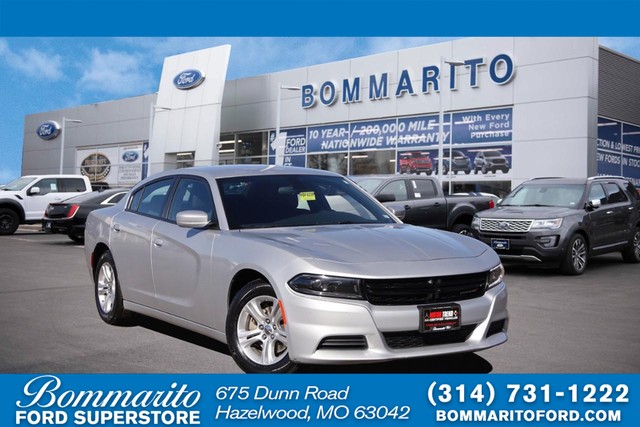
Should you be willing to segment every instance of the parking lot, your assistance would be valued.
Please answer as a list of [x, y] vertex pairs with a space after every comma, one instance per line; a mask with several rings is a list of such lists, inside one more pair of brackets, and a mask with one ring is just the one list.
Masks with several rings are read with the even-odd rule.
[[[206, 337], [147, 318], [140, 318], [136, 326], [116, 327], [104, 324], [97, 315], [91, 281], [85, 265], [83, 247], [60, 235], [47, 235], [31, 227], [20, 229], [15, 235], [0, 237], [0, 373], [95, 373], [112, 372], [135, 373], [234, 373], [240, 371], [227, 352], [226, 346]], [[636, 306], [640, 298], [640, 265], [623, 264], [619, 253], [592, 259], [586, 273], [581, 276], [567, 277], [550, 270], [537, 270], [508, 266], [505, 280], [508, 286], [510, 319], [509, 341], [502, 346], [478, 353], [372, 365], [303, 367], [304, 372], [390, 372], [567, 373], [635, 373], [640, 371], [640, 311]]]

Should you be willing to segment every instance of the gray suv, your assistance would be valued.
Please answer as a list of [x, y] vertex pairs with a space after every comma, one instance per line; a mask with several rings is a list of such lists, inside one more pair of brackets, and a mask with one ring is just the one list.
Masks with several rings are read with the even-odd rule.
[[504, 198], [497, 208], [480, 212], [474, 218], [472, 225], [473, 234], [496, 251], [503, 260], [517, 261], [540, 266], [559, 266], [564, 273], [575, 275], [583, 273], [591, 256], [612, 252], [621, 252], [625, 262], [640, 263], [640, 196], [632, 183], [621, 177], [594, 177], [585, 179], [545, 178], [533, 179], [522, 184]]

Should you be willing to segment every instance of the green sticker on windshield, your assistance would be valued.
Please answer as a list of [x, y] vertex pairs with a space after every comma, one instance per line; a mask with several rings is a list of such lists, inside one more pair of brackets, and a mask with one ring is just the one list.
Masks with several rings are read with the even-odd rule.
[[307, 201], [316, 201], [315, 192], [311, 191], [309, 192], [303, 192], [299, 193], [299, 196], [300, 200]]

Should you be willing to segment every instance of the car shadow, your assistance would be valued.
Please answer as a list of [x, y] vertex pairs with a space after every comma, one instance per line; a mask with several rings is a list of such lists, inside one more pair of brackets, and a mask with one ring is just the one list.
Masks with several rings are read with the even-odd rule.
[[[511, 263], [507, 261], [504, 265], [507, 274], [511, 273], [524, 274], [522, 275], [533, 274], [541, 277], [562, 276], [566, 276], [556, 267], [536, 267], [535, 265], [531, 265], [516, 263]], [[595, 271], [604, 270], [612, 268], [617, 268], [621, 265], [625, 265], [619, 253], [611, 253], [602, 255], [595, 256], [588, 259], [588, 263], [585, 272], [582, 274], [589, 274], [590, 271]]]
[[136, 314], [132, 323], [130, 326], [139, 326], [189, 343], [195, 345], [226, 355], [230, 355], [228, 348], [226, 345], [209, 337], [153, 318], [138, 314]]
[[302, 373], [427, 373], [440, 374], [459, 373], [463, 374], [474, 373], [489, 373], [493, 370], [493, 366], [484, 358], [474, 353], [462, 353], [449, 355], [414, 358], [390, 362], [342, 365], [301, 365], [297, 372]]

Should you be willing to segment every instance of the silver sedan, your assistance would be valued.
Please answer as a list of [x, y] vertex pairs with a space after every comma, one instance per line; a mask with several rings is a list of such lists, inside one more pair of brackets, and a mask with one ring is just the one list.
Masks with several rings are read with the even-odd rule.
[[85, 236], [86, 259], [94, 284], [97, 310], [102, 319], [111, 325], [131, 322], [134, 312], [154, 317], [227, 343], [234, 361], [246, 372], [290, 372], [298, 363], [335, 364], [369, 362], [461, 352], [471, 352], [502, 344], [507, 340], [507, 291], [502, 279], [504, 270], [496, 253], [485, 244], [465, 236], [403, 224], [386, 209], [347, 178], [328, 172], [302, 168], [249, 165], [181, 169], [158, 174], [138, 184], [117, 206], [91, 212], [87, 222]]

